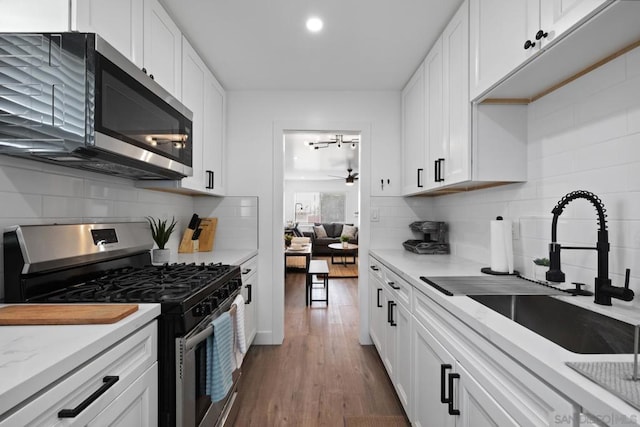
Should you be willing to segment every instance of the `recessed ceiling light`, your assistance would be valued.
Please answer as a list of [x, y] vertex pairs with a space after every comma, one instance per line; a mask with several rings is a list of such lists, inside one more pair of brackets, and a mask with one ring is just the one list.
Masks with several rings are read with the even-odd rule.
[[319, 32], [323, 27], [323, 23], [321, 19], [317, 17], [311, 17], [306, 21], [306, 25], [307, 29], [311, 32]]

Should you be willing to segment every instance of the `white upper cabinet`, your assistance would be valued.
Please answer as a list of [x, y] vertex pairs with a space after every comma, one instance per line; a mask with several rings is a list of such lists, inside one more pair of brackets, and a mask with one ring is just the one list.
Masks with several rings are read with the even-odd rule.
[[545, 39], [550, 42], [560, 35], [568, 30], [609, 0], [540, 0], [540, 29], [546, 34]]
[[192, 145], [192, 166], [193, 172], [192, 176], [182, 179], [182, 187], [196, 190], [205, 190], [208, 183], [204, 167], [204, 158], [203, 154], [204, 146], [204, 92], [205, 82], [208, 72], [207, 67], [185, 38], [183, 42], [182, 50], [183, 54], [182, 65], [182, 74], [183, 78], [182, 87], [182, 103], [193, 112]]
[[[470, 99], [476, 98], [539, 50], [541, 43], [535, 41], [535, 35], [539, 28], [539, 0], [470, 0], [470, 63], [471, 67], [470, 92]], [[535, 44], [527, 49], [524, 47], [527, 40]]]
[[[500, 183], [526, 181], [526, 110], [519, 105], [505, 111], [499, 106], [479, 106], [471, 104], [469, 97], [470, 54], [469, 49], [469, 2], [464, 2], [452, 18], [403, 92], [403, 142], [404, 176], [403, 195], [434, 194], [490, 186]], [[423, 86], [423, 97], [419, 96], [418, 89]], [[422, 145], [418, 142], [422, 133]]]
[[441, 185], [454, 184], [471, 179], [471, 143], [469, 89], [469, 15], [468, 2], [465, 2], [456, 13], [443, 32], [442, 36], [443, 66], [443, 122], [444, 158], [438, 162], [438, 178]]
[[[470, 0], [470, 53], [471, 57], [470, 100], [477, 100], [486, 92], [551, 46], [563, 36], [578, 27], [606, 4], [613, 2], [606, 0]], [[534, 79], [538, 81], [533, 86], [547, 85], [549, 87], [556, 83], [538, 73]], [[526, 88], [529, 84], [530, 75], [519, 85]], [[566, 62], [571, 66], [573, 61], [566, 55]], [[552, 68], [557, 66], [552, 63], [546, 68]], [[609, 37], [603, 34], [601, 38]], [[566, 68], [566, 63], [560, 66]]]
[[427, 162], [426, 173], [426, 182], [425, 187], [428, 189], [438, 187], [442, 184], [438, 174], [440, 164], [444, 161], [444, 157], [447, 150], [447, 145], [443, 135], [444, 115], [443, 93], [444, 89], [442, 38], [441, 36], [431, 49], [424, 62], [425, 76], [425, 129]]
[[75, 29], [82, 32], [93, 32], [97, 33], [116, 49], [140, 68], [144, 68], [143, 41], [143, 4], [141, 0], [113, 0], [106, 2], [102, 0], [78, 0], [71, 3], [76, 15]]
[[192, 175], [181, 180], [158, 180], [138, 181], [136, 185], [143, 188], [157, 189], [195, 195], [225, 195], [225, 190], [223, 185], [224, 173], [222, 168], [224, 164], [225, 120], [226, 99], [225, 91], [215, 78], [206, 65], [187, 39], [183, 37], [182, 42], [182, 103], [193, 112], [192, 140]]
[[224, 146], [226, 127], [226, 98], [225, 91], [215, 78], [212, 73], [208, 72], [205, 79], [204, 85], [204, 130], [203, 166], [207, 182], [206, 188], [210, 194], [225, 195], [223, 163], [225, 152]]
[[403, 194], [409, 194], [418, 191], [424, 187], [425, 177], [425, 150], [424, 127], [425, 123], [424, 104], [424, 66], [422, 63], [402, 92], [402, 140], [403, 162]]
[[157, 0], [144, 0], [144, 69], [164, 88], [177, 98], [181, 100], [182, 73], [182, 35], [180, 30]]

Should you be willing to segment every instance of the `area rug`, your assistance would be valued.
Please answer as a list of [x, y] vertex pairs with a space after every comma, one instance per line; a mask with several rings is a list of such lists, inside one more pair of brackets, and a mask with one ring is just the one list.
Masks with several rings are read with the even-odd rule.
[[[356, 264], [347, 264], [346, 266], [342, 264], [331, 264], [331, 256], [314, 256], [313, 260], [326, 260], [329, 267], [329, 278], [358, 278], [358, 258], [356, 258]], [[305, 259], [302, 257], [285, 257], [287, 271], [294, 272], [304, 272], [305, 266]]]
[[[315, 260], [326, 260], [329, 267], [329, 278], [358, 278], [358, 259], [356, 256], [356, 263], [343, 265], [344, 264], [332, 264], [330, 256], [320, 256], [312, 258]], [[349, 262], [353, 258], [349, 257]]]
[[344, 427], [407, 427], [410, 425], [403, 416], [377, 416], [373, 415], [371, 416], [344, 416]]

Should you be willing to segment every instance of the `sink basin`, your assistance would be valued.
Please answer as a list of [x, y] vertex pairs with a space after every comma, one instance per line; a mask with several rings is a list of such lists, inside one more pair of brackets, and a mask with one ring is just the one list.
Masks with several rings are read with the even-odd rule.
[[541, 295], [471, 295], [470, 298], [480, 303], [551, 341], [572, 352], [584, 354], [622, 354], [633, 353], [634, 339], [634, 326], [629, 324], [549, 296]]

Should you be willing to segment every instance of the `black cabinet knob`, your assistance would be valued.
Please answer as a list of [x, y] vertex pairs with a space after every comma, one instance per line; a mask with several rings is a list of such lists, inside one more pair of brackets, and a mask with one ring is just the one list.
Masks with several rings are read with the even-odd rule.
[[146, 75], [147, 73], [147, 72], [146, 68], [143, 67], [142, 70]]
[[536, 44], [537, 43], [530, 41], [532, 40], [527, 40], [524, 44], [524, 49], [526, 50], [531, 48], [535, 46]]
[[151, 74], [149, 75], [152, 80], [154, 80], [154, 78], [153, 74]]
[[537, 40], [541, 40], [539, 39], [546, 38], [548, 35], [548, 33], [543, 31], [544, 30], [540, 30], [536, 33], [535, 38]]

